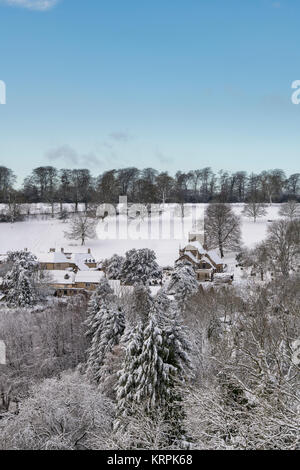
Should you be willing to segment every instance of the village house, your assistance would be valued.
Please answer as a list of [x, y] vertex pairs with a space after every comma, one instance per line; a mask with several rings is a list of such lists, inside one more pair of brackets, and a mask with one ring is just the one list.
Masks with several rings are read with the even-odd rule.
[[53, 288], [55, 292], [55, 296], [59, 297], [66, 296], [70, 296], [76, 294], [77, 292], [75, 289], [75, 273], [71, 271], [56, 270], [51, 270], [47, 275], [48, 277], [47, 281], [49, 286]]
[[69, 268], [75, 269], [75, 264], [70, 262], [62, 251], [56, 252], [55, 250], [51, 250], [47, 253], [41, 253], [37, 255], [37, 257], [39, 264], [40, 270], [61, 270], [63, 271]]
[[91, 271], [78, 271], [75, 276], [75, 288], [78, 289], [84, 289], [88, 291], [92, 291], [95, 290], [100, 281], [104, 276], [104, 272], [102, 271], [95, 271], [89, 270]]
[[74, 263], [78, 266], [80, 270], [86, 270], [85, 266], [91, 269], [97, 268], [97, 263], [91, 253], [91, 249], [86, 247], [80, 246], [81, 247], [76, 246], [72, 247], [68, 246], [67, 247], [63, 247], [62, 250], [64, 253], [67, 259]]
[[49, 271], [49, 279], [48, 283], [55, 291], [55, 296], [59, 297], [76, 295], [80, 292], [91, 292], [95, 290], [100, 281], [104, 277], [104, 273], [100, 271], [78, 271], [77, 273], [69, 271], [55, 270]]
[[71, 247], [61, 248], [58, 252], [55, 248], [51, 248], [48, 253], [41, 253], [37, 255], [40, 271], [45, 273], [44, 275], [47, 279], [48, 285], [54, 289], [55, 295], [59, 297], [64, 296], [71, 296], [76, 294], [81, 291], [87, 293], [96, 289], [97, 284], [104, 275], [103, 271], [97, 270], [97, 263], [91, 253], [90, 248], [82, 247]]
[[38, 260], [41, 270], [63, 270], [70, 269], [76, 271], [74, 272], [98, 268], [97, 267], [97, 264], [93, 256], [92, 256], [90, 248], [80, 247], [68, 247], [68, 251], [65, 252], [63, 247], [57, 252], [55, 248], [51, 248], [48, 253], [41, 253], [37, 255]]
[[194, 241], [190, 241], [184, 248], [180, 248], [179, 253], [179, 257], [176, 262], [182, 261], [186, 261], [190, 262], [193, 266], [196, 274], [197, 280], [202, 281], [213, 281], [215, 273], [223, 273], [225, 267], [222, 260], [219, 256], [215, 250], [206, 250], [198, 240]]

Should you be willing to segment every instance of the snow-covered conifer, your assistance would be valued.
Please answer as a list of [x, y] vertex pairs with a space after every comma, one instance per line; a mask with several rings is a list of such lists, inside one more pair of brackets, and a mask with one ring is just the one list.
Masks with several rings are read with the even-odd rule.
[[91, 345], [88, 352], [87, 371], [88, 376], [94, 381], [100, 382], [102, 378], [103, 367], [106, 356], [110, 353], [115, 346], [119, 343], [125, 328], [125, 321], [124, 312], [120, 309], [115, 302], [106, 302], [108, 303], [103, 303], [98, 312], [94, 318], [93, 325], [94, 332]]
[[87, 329], [87, 336], [92, 338], [94, 334], [97, 327], [94, 321], [96, 316], [104, 302], [113, 295], [113, 291], [109, 284], [108, 279], [104, 278], [100, 280], [100, 281], [92, 295], [89, 301], [87, 313], [87, 318], [85, 322]]
[[134, 288], [129, 300], [126, 313], [129, 324], [135, 326], [140, 320], [144, 324], [147, 322], [150, 309], [153, 305], [153, 299], [149, 287], [142, 285], [136, 284]]
[[136, 376], [137, 388], [135, 398], [137, 403], [142, 403], [145, 410], [150, 416], [154, 414], [158, 411], [167, 411], [172, 400], [172, 395], [171, 391], [173, 386], [176, 375], [176, 369], [169, 361], [169, 351], [165, 342], [162, 330], [158, 325], [155, 311], [153, 309], [149, 315], [148, 323], [144, 329], [143, 336], [143, 343], [140, 358], [140, 366], [137, 370]]
[[164, 312], [162, 311], [168, 304], [167, 299], [161, 295], [157, 302], [153, 302], [149, 306], [148, 317], [142, 316], [137, 322], [134, 328], [131, 328], [125, 337], [125, 357], [122, 368], [119, 374], [119, 380], [117, 388], [118, 409], [117, 414], [118, 419], [117, 426], [122, 422], [122, 417], [130, 416], [131, 411], [137, 407], [150, 417], [160, 413], [168, 423], [170, 431], [170, 442], [179, 439], [183, 436], [182, 424], [183, 414], [181, 403], [181, 394], [177, 386], [182, 383], [185, 372], [190, 364], [188, 356], [189, 345], [180, 322], [176, 325], [178, 319], [176, 315], [165, 312], [167, 318], [163, 319]]
[[168, 401], [168, 405], [165, 412], [165, 419], [170, 423], [169, 432], [170, 442], [177, 440], [181, 440], [185, 434], [183, 426], [183, 422], [185, 417], [183, 408], [181, 388], [191, 376], [192, 372], [192, 363], [190, 355], [192, 350], [192, 346], [188, 336], [188, 331], [184, 324], [176, 301], [170, 301], [165, 293], [162, 291], [157, 294], [155, 301], [155, 305], [160, 326], [162, 331], [164, 348], [167, 353], [167, 360], [168, 364], [174, 367], [176, 371], [174, 378], [170, 383], [170, 397]]
[[114, 280], [118, 280], [121, 278], [121, 274], [123, 263], [124, 265], [125, 258], [116, 254], [109, 259], [105, 261], [107, 261], [106, 266], [106, 274], [109, 280], [110, 279]]
[[[119, 373], [119, 378], [117, 386], [117, 396], [118, 404], [117, 417], [120, 418], [130, 414], [130, 410], [136, 401], [136, 393], [138, 384], [137, 379], [137, 375], [138, 371], [141, 366], [140, 358], [144, 339], [143, 334], [144, 326], [141, 320], [135, 326], [135, 327], [128, 329], [125, 334], [126, 339], [125, 348], [125, 355], [122, 367]], [[119, 421], [117, 418], [116, 427], [118, 427]]]
[[6, 300], [8, 304], [12, 306], [29, 307], [35, 304], [38, 299], [34, 277], [36, 273], [38, 264], [35, 256], [31, 253], [24, 250], [24, 251], [9, 252], [7, 261], [13, 265], [4, 278], [2, 288], [6, 294]]
[[164, 337], [166, 337], [169, 351], [169, 361], [179, 369], [181, 377], [183, 378], [192, 366], [189, 354], [191, 352], [192, 346], [188, 338], [188, 331], [184, 323], [178, 308], [177, 302], [171, 301], [162, 289], [154, 298], [154, 302], [158, 323], [163, 332]]
[[121, 279], [124, 283], [129, 285], [140, 284], [148, 285], [154, 281], [158, 282], [161, 278], [161, 270], [158, 265], [156, 261], [156, 256], [153, 250], [147, 248], [143, 249], [133, 249], [127, 252], [126, 253], [126, 257], [122, 267], [121, 275]]
[[179, 311], [174, 306], [169, 313], [165, 321], [164, 334], [169, 352], [168, 355], [168, 361], [177, 368], [178, 374], [178, 378], [183, 381], [192, 367], [190, 356], [191, 350], [192, 348], [191, 343], [188, 338], [187, 328], [185, 327]]
[[174, 295], [175, 299], [180, 303], [183, 303], [186, 298], [191, 295], [197, 292], [199, 287], [194, 270], [190, 263], [181, 263], [176, 264], [174, 271], [172, 273], [167, 289], [168, 293]]

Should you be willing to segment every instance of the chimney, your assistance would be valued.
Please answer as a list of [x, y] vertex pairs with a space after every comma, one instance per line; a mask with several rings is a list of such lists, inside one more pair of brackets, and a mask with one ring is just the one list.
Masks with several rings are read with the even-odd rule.
[[61, 248], [61, 253], [64, 253], [64, 248]]
[[88, 253], [91, 254], [91, 250], [92, 249], [88, 248]]

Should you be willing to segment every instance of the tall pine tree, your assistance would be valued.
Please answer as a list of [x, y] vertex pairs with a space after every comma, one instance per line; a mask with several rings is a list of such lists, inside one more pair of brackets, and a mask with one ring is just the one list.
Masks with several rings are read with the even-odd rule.
[[108, 279], [104, 278], [100, 280], [100, 281], [92, 295], [89, 301], [87, 313], [87, 318], [85, 322], [87, 329], [87, 335], [91, 340], [97, 328], [97, 325], [94, 320], [104, 302], [113, 295], [113, 291], [109, 284]]
[[184, 304], [187, 297], [196, 293], [199, 289], [199, 285], [196, 279], [195, 271], [190, 263], [183, 262], [179, 262], [175, 267], [172, 273], [167, 289], [168, 293], [173, 295], [176, 300], [180, 305]]
[[6, 300], [8, 304], [12, 306], [29, 307], [33, 306], [38, 300], [38, 296], [36, 288], [35, 276], [37, 272], [38, 264], [36, 257], [29, 252], [24, 250], [24, 251], [9, 252], [7, 262], [12, 264], [12, 268], [5, 276], [1, 287], [6, 294]]
[[108, 278], [109, 279], [116, 280], [120, 280], [121, 278], [121, 273], [125, 258], [116, 254], [106, 261], [106, 274]]
[[139, 284], [148, 285], [152, 282], [158, 282], [161, 280], [162, 274], [161, 270], [159, 266], [156, 261], [156, 256], [153, 250], [145, 248], [146, 249], [133, 249], [127, 252], [125, 260], [122, 266], [121, 275], [121, 279], [124, 284], [130, 285]]
[[93, 326], [94, 332], [91, 345], [88, 351], [87, 372], [90, 379], [98, 383], [103, 379], [103, 367], [106, 357], [119, 342], [123, 334], [125, 326], [125, 320], [124, 313], [116, 303], [112, 301], [109, 301], [105, 304], [104, 302], [94, 319]]
[[[170, 442], [182, 439], [184, 433], [182, 424], [183, 416], [180, 388], [190, 364], [188, 355], [189, 345], [180, 324], [176, 327], [177, 316], [163, 311], [168, 303], [168, 299], [161, 296], [159, 302], [149, 302], [148, 316], [143, 315], [139, 318], [134, 328], [132, 328], [126, 336], [125, 355], [123, 366], [119, 374], [119, 380], [117, 388], [117, 397], [118, 401], [117, 410], [117, 428], [122, 421], [122, 417], [128, 417], [136, 406], [150, 418], [158, 414], [164, 417], [170, 428]], [[164, 314], [167, 318], [163, 319]]]

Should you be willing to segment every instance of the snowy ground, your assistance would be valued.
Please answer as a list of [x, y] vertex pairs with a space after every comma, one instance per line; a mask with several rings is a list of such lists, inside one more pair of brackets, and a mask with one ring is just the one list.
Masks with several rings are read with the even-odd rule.
[[[3, 254], [10, 250], [22, 249], [26, 248], [36, 254], [40, 252], [48, 252], [50, 247], [59, 249], [63, 246], [70, 245], [75, 245], [79, 242], [72, 242], [64, 237], [64, 233], [68, 228], [68, 222], [65, 223], [57, 219], [48, 218], [45, 220], [42, 216], [38, 219], [31, 218], [30, 220], [13, 224], [5, 223], [0, 223], [0, 254]], [[191, 221], [185, 225], [186, 232], [180, 239], [144, 239], [140, 240], [134, 239], [120, 239], [106, 240], [102, 239], [88, 240], [87, 244], [92, 250], [94, 257], [99, 260], [109, 257], [115, 253], [123, 254], [128, 250], [132, 248], [143, 248], [147, 247], [152, 249], [156, 252], [159, 264], [163, 266], [172, 265], [178, 256], [179, 245], [185, 245], [187, 233], [191, 227]], [[242, 235], [244, 244], [249, 247], [253, 247], [257, 243], [265, 238], [268, 224], [268, 220], [276, 220], [278, 217], [278, 207], [280, 206], [275, 204], [267, 208], [268, 212], [266, 217], [260, 219], [255, 223], [250, 219], [242, 217]], [[234, 210], [239, 216], [243, 208], [243, 204], [233, 204]], [[141, 230], [145, 238], [148, 228], [147, 223], [143, 221]], [[158, 230], [158, 219], [154, 219], [152, 226], [155, 234]], [[232, 264], [233, 260], [233, 256], [228, 255], [227, 260]], [[180, 223], [180, 216], [175, 219], [175, 225]], [[205, 205], [198, 205], [204, 209]]]

